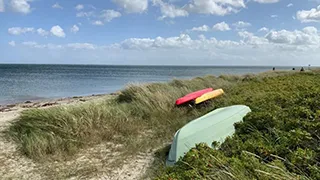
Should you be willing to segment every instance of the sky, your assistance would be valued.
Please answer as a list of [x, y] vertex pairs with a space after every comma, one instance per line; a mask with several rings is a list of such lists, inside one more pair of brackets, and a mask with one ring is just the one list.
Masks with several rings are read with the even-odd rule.
[[311, 65], [320, 66], [320, 0], [76, 0], [0, 0], [0, 63], [45, 64], [101, 64], [124, 65], [221, 65], [264, 66], [296, 66]]

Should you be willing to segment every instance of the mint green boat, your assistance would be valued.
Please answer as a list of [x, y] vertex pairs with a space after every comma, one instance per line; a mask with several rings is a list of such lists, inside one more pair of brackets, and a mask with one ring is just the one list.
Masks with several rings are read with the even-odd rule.
[[231, 135], [235, 132], [234, 123], [242, 121], [243, 117], [247, 115], [252, 110], [248, 107], [243, 105], [236, 105], [217, 109], [205, 115], [190, 122], [176, 132], [166, 163], [167, 166], [171, 166], [175, 164], [179, 159], [179, 158], [184, 156], [187, 152], [197, 144], [202, 143], [207, 143], [210, 147], [213, 141], [224, 142], [225, 138]]

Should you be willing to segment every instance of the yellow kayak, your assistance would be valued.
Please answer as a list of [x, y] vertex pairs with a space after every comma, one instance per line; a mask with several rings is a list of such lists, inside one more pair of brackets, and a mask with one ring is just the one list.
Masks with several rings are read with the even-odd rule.
[[201, 96], [197, 98], [196, 97], [195, 104], [198, 104], [208, 100], [212, 99], [221, 95], [225, 93], [224, 92], [223, 89], [218, 89], [204, 94]]

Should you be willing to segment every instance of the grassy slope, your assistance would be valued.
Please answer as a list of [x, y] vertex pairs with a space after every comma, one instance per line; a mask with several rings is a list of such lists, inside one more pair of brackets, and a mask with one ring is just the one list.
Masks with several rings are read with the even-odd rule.
[[[264, 173], [280, 171], [279, 167], [287, 169], [276, 175], [283, 177], [293, 177], [297, 174], [315, 178], [319, 176], [319, 167], [318, 163], [320, 154], [317, 145], [319, 141], [319, 130], [320, 88], [319, 73], [299, 73], [295, 74], [278, 72], [257, 75], [235, 76], [222, 76], [218, 78], [211, 76], [184, 81], [176, 80], [169, 83], [158, 83], [141, 86], [130, 86], [114, 99], [101, 101], [77, 106], [56, 107], [45, 109], [34, 109], [23, 112], [19, 119], [13, 123], [7, 133], [19, 144], [21, 151], [31, 158], [38, 159], [47, 159], [53, 157], [61, 157], [67, 154], [73, 154], [80, 148], [104, 141], [109, 141], [126, 145], [128, 154], [133, 154], [151, 148], [157, 147], [172, 139], [174, 132], [189, 121], [206, 113], [216, 108], [236, 104], [245, 104], [251, 107], [253, 111], [242, 123], [236, 125], [237, 130], [235, 136], [227, 140], [221, 147], [219, 152], [213, 152], [200, 158], [199, 163], [206, 163], [202, 159], [207, 159], [216, 153], [224, 162], [223, 167], [236, 170], [224, 172], [235, 173], [230, 176], [216, 176], [225, 180], [233, 176], [251, 179], [257, 177], [257, 172], [252, 169], [243, 175], [243, 169], [250, 166], [240, 163], [247, 160], [243, 152], [247, 151], [255, 154], [262, 159], [258, 161], [254, 159], [250, 160], [251, 164], [261, 165], [260, 161], [267, 163], [277, 163], [278, 170], [262, 167]], [[226, 95], [217, 99], [212, 103], [194, 108], [187, 107], [181, 108], [174, 107], [174, 100], [179, 97], [189, 92], [206, 87], [225, 88]], [[202, 169], [202, 165], [196, 164], [189, 172], [190, 166], [181, 166], [161, 172], [160, 178], [174, 177], [185, 178], [196, 178], [192, 175], [202, 179], [216, 167]], [[285, 162], [276, 161], [275, 155], [285, 158]], [[202, 149], [206, 147], [199, 147], [198, 152], [209, 152]], [[183, 162], [188, 162], [187, 157]], [[190, 176], [184, 173], [190, 172]]]
[[320, 179], [320, 150], [319, 146], [320, 142], [320, 74], [306, 73], [287, 76], [274, 77], [260, 80], [254, 79], [242, 83], [228, 91], [226, 96], [215, 101], [216, 106], [226, 106], [236, 104], [246, 104], [254, 111], [245, 118], [243, 123], [236, 124], [236, 133], [233, 137], [226, 140], [221, 146], [219, 151], [210, 150], [202, 146], [192, 150], [176, 167], [167, 169], [158, 179], [211, 179], [308, 179]]

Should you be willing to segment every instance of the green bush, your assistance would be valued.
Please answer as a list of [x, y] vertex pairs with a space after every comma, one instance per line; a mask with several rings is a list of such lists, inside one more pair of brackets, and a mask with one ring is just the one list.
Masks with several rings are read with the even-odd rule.
[[200, 179], [198, 180], [207, 179], [219, 179], [223, 180], [232, 179], [257, 179], [262, 180], [285, 179], [306, 179], [308, 178], [291, 173], [286, 170], [284, 163], [279, 160], [275, 160], [269, 163], [265, 163], [262, 158], [254, 154], [245, 151], [240, 154], [237, 158], [233, 157], [226, 157], [223, 152], [214, 150], [205, 144], [198, 144], [195, 148], [191, 149], [176, 165], [172, 167], [168, 167], [163, 174], [163, 175], [157, 178], [159, 180], [177, 179], [181, 180]]

